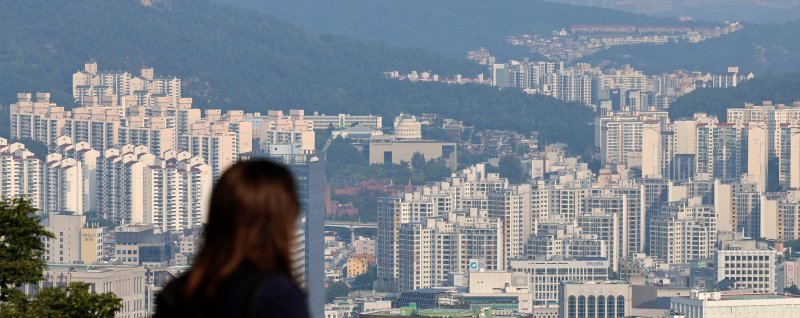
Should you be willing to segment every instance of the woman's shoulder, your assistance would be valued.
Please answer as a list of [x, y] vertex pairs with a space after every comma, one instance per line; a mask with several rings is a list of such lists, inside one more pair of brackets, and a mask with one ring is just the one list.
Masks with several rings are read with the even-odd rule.
[[301, 290], [290, 277], [282, 275], [266, 275], [260, 285], [258, 299], [260, 299], [257, 312], [266, 312], [279, 313], [281, 317], [297, 317], [299, 318], [308, 317], [307, 305], [305, 296]]
[[304, 294], [296, 283], [290, 278], [284, 275], [268, 273], [262, 273], [252, 278], [251, 282], [253, 283], [258, 296], [263, 299], [268, 298], [277, 300], [286, 299], [297, 299], [304, 300]]
[[174, 313], [184, 312], [186, 308], [190, 308], [187, 301], [184, 296], [184, 292], [186, 280], [186, 275], [182, 275], [169, 282], [158, 294], [156, 300], [156, 306], [157, 310], [154, 317], [171, 317]]

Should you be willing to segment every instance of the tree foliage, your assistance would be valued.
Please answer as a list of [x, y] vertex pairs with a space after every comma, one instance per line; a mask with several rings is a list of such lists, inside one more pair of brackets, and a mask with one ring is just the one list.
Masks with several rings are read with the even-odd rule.
[[325, 290], [325, 302], [330, 303], [334, 301], [338, 297], [343, 297], [348, 295], [350, 288], [347, 284], [341, 281], [336, 282], [330, 282]]
[[721, 120], [725, 120], [728, 108], [741, 107], [746, 103], [760, 103], [767, 100], [777, 103], [790, 104], [800, 99], [800, 73], [787, 74], [757, 78], [743, 83], [734, 88], [723, 89], [719, 88], [699, 89], [681, 97], [669, 106], [670, 118], [689, 118], [695, 113], [706, 113], [716, 116]]
[[513, 184], [518, 184], [523, 182], [525, 178], [525, 174], [521, 163], [519, 159], [514, 156], [508, 155], [500, 159], [499, 164], [499, 168], [500, 176], [508, 179], [509, 182]]
[[12, 287], [28, 283], [35, 283], [40, 281], [46, 266], [44, 255], [46, 251], [42, 238], [52, 238], [53, 234], [45, 230], [36, 214], [36, 210], [27, 198], [13, 198], [0, 201], [0, 300], [6, 297]]
[[411, 165], [413, 169], [422, 170], [425, 166], [426, 161], [423, 154], [419, 152], [415, 152], [412, 156], [411, 161]]
[[44, 259], [45, 247], [42, 239], [55, 237], [42, 226], [36, 210], [27, 198], [12, 198], [0, 200], [0, 318], [25, 317], [80, 318], [112, 318], [122, 307], [122, 300], [111, 293], [97, 294], [90, 290], [90, 285], [82, 282], [73, 282], [66, 286], [42, 288], [35, 297], [29, 297], [16, 288], [24, 284], [35, 284], [43, 280], [43, 273], [46, 269], [46, 263]]
[[596, 64], [629, 64], [647, 73], [670, 72], [677, 69], [708, 72], [724, 72], [728, 66], [739, 66], [742, 72], [754, 72], [758, 76], [770, 73], [777, 74], [800, 71], [800, 41], [797, 41], [797, 35], [800, 31], [800, 21], [786, 23], [758, 25], [748, 24], [743, 30], [730, 34], [698, 43], [677, 43], [661, 45], [618, 46], [587, 57], [584, 61]]
[[389, 43], [402, 43], [411, 47], [434, 50], [438, 53], [455, 58], [463, 58], [467, 51], [485, 47], [502, 59], [537, 56], [525, 48], [508, 45], [505, 41], [507, 35], [529, 34], [536, 32], [549, 35], [551, 31], [567, 28], [572, 24], [678, 24], [674, 19], [663, 19], [606, 9], [541, 1], [520, 0], [489, 1], [471, 0], [415, 0], [393, 1], [351, 0], [324, 1], [320, 0], [217, 0], [279, 16], [317, 31], [383, 41]]
[[82, 282], [72, 282], [67, 286], [44, 288], [33, 298], [29, 298], [17, 290], [13, 291], [9, 300], [0, 304], [0, 318], [13, 317], [41, 317], [64, 318], [113, 318], [118, 311], [122, 309], [122, 300], [111, 293], [98, 294], [90, 291], [90, 285]]
[[364, 274], [359, 275], [355, 277], [352, 283], [352, 290], [372, 290], [373, 284], [377, 277], [377, 271], [376, 266], [372, 265], [368, 269]]

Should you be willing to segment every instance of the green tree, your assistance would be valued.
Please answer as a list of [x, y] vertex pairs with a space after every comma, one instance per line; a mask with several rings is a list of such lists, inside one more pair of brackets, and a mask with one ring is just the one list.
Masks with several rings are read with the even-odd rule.
[[417, 170], [421, 170], [424, 168], [426, 161], [425, 157], [422, 153], [418, 152], [415, 152], [412, 156], [411, 161], [411, 165], [413, 169]]
[[795, 284], [785, 288], [784, 291], [784, 292], [789, 293], [793, 295], [800, 295], [800, 288]]
[[371, 290], [373, 286], [374, 281], [377, 279], [377, 275], [376, 266], [369, 266], [368, 271], [363, 274], [356, 276], [353, 281], [352, 284], [354, 290]]
[[19, 286], [26, 283], [36, 283], [42, 279], [46, 265], [43, 258], [46, 251], [42, 238], [53, 238], [52, 233], [46, 231], [40, 223], [40, 219], [35, 214], [36, 210], [27, 198], [14, 198], [0, 201], [0, 250], [0, 301], [4, 300], [14, 286]]
[[444, 159], [440, 158], [439, 159], [427, 161], [423, 168], [426, 182], [439, 181], [451, 175], [451, 170], [444, 164]]
[[28, 298], [16, 289], [10, 300], [0, 305], [0, 318], [11, 317], [47, 317], [70, 318], [82, 318], [86, 317], [97, 318], [112, 318], [122, 307], [122, 300], [111, 293], [97, 294], [89, 290], [90, 285], [82, 282], [73, 282], [66, 286], [42, 289], [35, 298]]
[[338, 282], [331, 282], [325, 290], [325, 303], [331, 303], [337, 297], [343, 297], [348, 295], [350, 288], [346, 283], [340, 281]]
[[364, 158], [355, 147], [339, 136], [338, 138], [334, 139], [327, 150], [326, 155], [326, 161], [331, 164], [338, 165], [346, 164], [357, 165], [361, 165], [365, 164]]
[[41, 289], [35, 297], [29, 297], [16, 288], [24, 284], [35, 284], [42, 280], [46, 265], [44, 260], [45, 246], [42, 239], [54, 237], [52, 233], [45, 230], [36, 214], [36, 210], [25, 197], [0, 200], [0, 318], [12, 317], [105, 318], [113, 317], [122, 307], [121, 299], [110, 293], [98, 294], [89, 291], [90, 284], [78, 282], [71, 283], [67, 286]]
[[501, 177], [507, 178], [511, 184], [512, 183], [516, 184], [522, 182], [524, 178], [524, 171], [521, 164], [520, 160], [513, 156], [509, 155], [504, 157], [500, 159], [499, 164], [499, 170]]

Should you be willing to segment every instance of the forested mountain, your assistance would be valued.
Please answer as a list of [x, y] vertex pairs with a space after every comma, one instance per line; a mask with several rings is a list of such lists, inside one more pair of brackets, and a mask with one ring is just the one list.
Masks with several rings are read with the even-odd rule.
[[743, 106], [745, 102], [758, 104], [765, 100], [769, 100], [776, 104], [778, 103], [791, 104], [795, 101], [800, 100], [800, 73], [789, 74], [759, 78], [748, 81], [734, 88], [724, 89], [699, 89], [680, 98], [670, 106], [669, 112], [672, 119], [690, 117], [694, 113], [701, 112], [716, 115], [721, 120], [725, 120], [727, 108]]
[[747, 25], [739, 32], [695, 44], [686, 43], [662, 45], [615, 47], [588, 57], [584, 60], [591, 63], [600, 63], [629, 64], [648, 73], [667, 72], [677, 69], [698, 70], [709, 72], [723, 72], [727, 66], [739, 66], [742, 71], [754, 72], [758, 75], [769, 73], [777, 74], [800, 70], [800, 21], [779, 24]]
[[472, 0], [230, 0], [215, 0], [261, 11], [308, 27], [318, 32], [345, 35], [361, 38], [379, 40], [392, 44], [428, 49], [452, 57], [463, 58], [468, 50], [473, 50], [483, 46], [502, 59], [515, 58], [525, 55], [532, 55], [526, 49], [513, 47], [505, 43], [505, 37], [509, 35], [529, 34], [533, 32], [548, 34], [552, 31], [567, 28], [572, 24], [678, 24], [674, 18], [657, 18], [595, 7], [585, 7], [535, 0], [512, 0], [494, 1]]
[[743, 21], [749, 23], [761, 23], [788, 22], [800, 19], [800, 7], [796, 7], [789, 9], [781, 7], [775, 7], [730, 1], [726, 3], [717, 3], [702, 5], [683, 5], [677, 1], [673, 3], [673, 10], [666, 12], [661, 12], [653, 14], [654, 16], [675, 17], [687, 15], [699, 19], [709, 21]]
[[[674, 18], [659, 18], [594, 7], [587, 7], [533, 0], [482, 1], [478, 0], [414, 0], [392, 1], [358, 0], [215, 0], [262, 12], [306, 26], [317, 32], [352, 36], [358, 38], [379, 40], [390, 44], [427, 49], [462, 60], [467, 51], [483, 46], [502, 60], [534, 55], [523, 48], [511, 46], [505, 43], [505, 36], [535, 32], [546, 33], [576, 24], [635, 24], [668, 25], [681, 24]], [[600, 65], [631, 64], [648, 72], [661, 72], [683, 69], [722, 72], [727, 66], [738, 65], [745, 71], [752, 71], [760, 75], [766, 72], [782, 73], [788, 70], [800, 70], [800, 42], [796, 39], [800, 31], [800, 21], [782, 24], [747, 24], [743, 31], [697, 44], [686, 43], [666, 45], [616, 47], [588, 57], [585, 61]]]
[[102, 68], [136, 71], [143, 65], [155, 67], [157, 73], [182, 77], [185, 94], [194, 98], [198, 107], [234, 108], [249, 111], [295, 107], [330, 113], [373, 113], [388, 116], [401, 112], [434, 112], [465, 121], [480, 128], [507, 128], [526, 133], [538, 128], [547, 141], [563, 141], [580, 150], [591, 146], [590, 126], [592, 113], [580, 105], [563, 103], [550, 98], [529, 96], [517, 91], [498, 91], [490, 87], [417, 84], [384, 79], [382, 72], [390, 69], [419, 70], [434, 68], [440, 74], [473, 74], [482, 70], [474, 64], [417, 49], [401, 49], [374, 42], [329, 35], [320, 35], [263, 14], [201, 0], [139, 1], [130, 0], [22, 1], [0, 0], [0, 51], [0, 104], [13, 103], [17, 92], [50, 91], [57, 102], [69, 107], [71, 74], [94, 57]]

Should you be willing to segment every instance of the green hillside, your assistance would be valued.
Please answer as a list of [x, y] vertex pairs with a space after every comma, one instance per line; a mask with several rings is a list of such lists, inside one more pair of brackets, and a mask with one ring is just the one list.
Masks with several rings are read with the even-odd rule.
[[505, 43], [505, 36], [535, 32], [546, 33], [576, 24], [676, 24], [676, 19], [658, 18], [601, 8], [576, 6], [536, 0], [514, 0], [492, 1], [470, 0], [216, 0], [261, 11], [292, 22], [310, 27], [314, 31], [383, 41], [390, 44], [422, 48], [457, 58], [463, 58], [468, 50], [473, 50], [483, 46], [503, 59], [533, 55], [525, 49], [513, 47]]
[[695, 44], [686, 43], [655, 46], [640, 46], [616, 47], [590, 56], [584, 60], [591, 63], [600, 63], [629, 64], [648, 73], [667, 72], [677, 69], [698, 70], [709, 72], [720, 72], [725, 70], [727, 66], [739, 66], [742, 71], [751, 71], [759, 75], [770, 73], [777, 74], [794, 71], [800, 71], [800, 41], [797, 36], [800, 32], [800, 21], [780, 24], [746, 25], [744, 30], [725, 36]]
[[778, 103], [791, 104], [795, 101], [800, 100], [800, 73], [794, 73], [776, 76], [769, 76], [762, 78], [757, 78], [730, 89], [700, 89], [683, 96], [670, 105], [669, 112], [672, 119], [690, 117], [694, 113], [702, 112], [718, 116], [721, 120], [725, 120], [727, 108], [743, 106], [745, 102], [752, 103], [758, 103], [768, 100]]
[[591, 146], [589, 123], [592, 114], [581, 106], [559, 102], [551, 98], [527, 96], [515, 91], [500, 92], [489, 87], [414, 84], [384, 79], [381, 72], [388, 70], [434, 69], [441, 74], [473, 74], [482, 70], [477, 65], [416, 49], [401, 49], [374, 42], [329, 35], [320, 35], [263, 14], [201, 0], [148, 1], [157, 5], [148, 7], [134, 0], [20, 1], [0, 0], [0, 29], [9, 31], [0, 34], [0, 104], [13, 103], [17, 92], [50, 91], [57, 102], [69, 106], [71, 74], [93, 57], [102, 68], [136, 70], [143, 65], [154, 66], [157, 73], [174, 75], [183, 78], [186, 95], [192, 96], [199, 107], [233, 108], [254, 111], [279, 108], [301, 107], [309, 111], [371, 113], [390, 116], [399, 112], [437, 112], [483, 128], [508, 128], [527, 133], [539, 128], [547, 141], [563, 141], [582, 151]]

